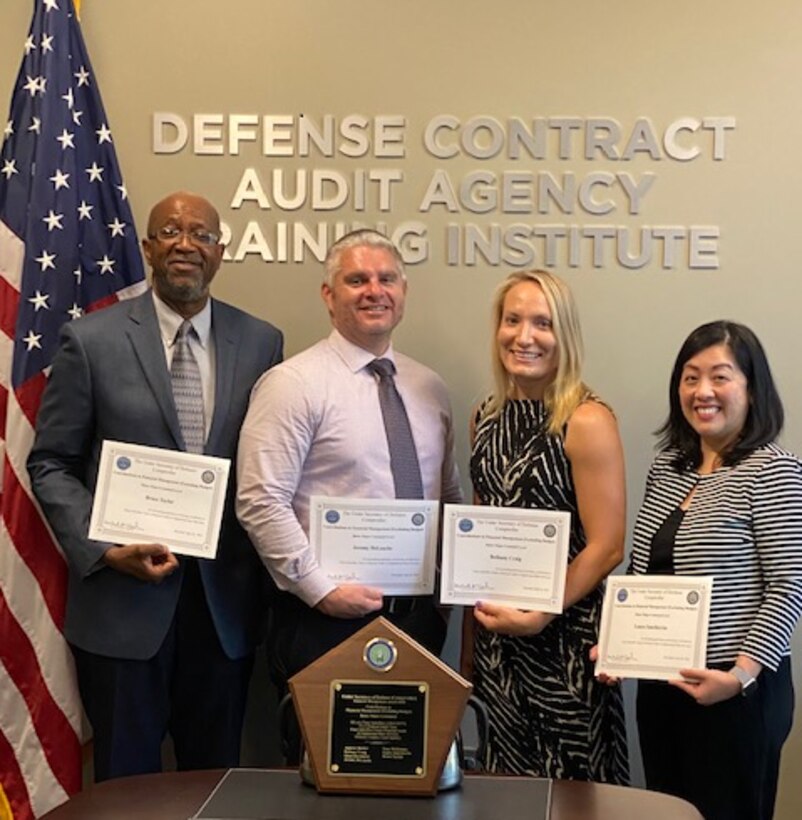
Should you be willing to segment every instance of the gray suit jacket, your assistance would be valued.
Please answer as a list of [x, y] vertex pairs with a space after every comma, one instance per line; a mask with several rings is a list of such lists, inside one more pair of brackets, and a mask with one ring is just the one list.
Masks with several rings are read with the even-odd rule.
[[[163, 641], [175, 611], [183, 575], [182, 567], [157, 586], [107, 568], [100, 559], [109, 545], [86, 538], [101, 446], [106, 439], [179, 450], [184, 448], [151, 292], [65, 324], [37, 419], [37, 435], [27, 464], [33, 490], [68, 560], [69, 580], [65, 633], [71, 643], [87, 651], [118, 658], [145, 659], [154, 655]], [[215, 346], [216, 374], [214, 415], [205, 450], [208, 455], [235, 459], [239, 432], [248, 404], [251, 387], [263, 372], [282, 359], [282, 335], [276, 328], [224, 303], [212, 299], [212, 332]], [[222, 645], [228, 657], [239, 658], [251, 651], [257, 640], [265, 595], [265, 572], [234, 513], [235, 483], [232, 470], [218, 553], [214, 561], [199, 560], [206, 597]]]

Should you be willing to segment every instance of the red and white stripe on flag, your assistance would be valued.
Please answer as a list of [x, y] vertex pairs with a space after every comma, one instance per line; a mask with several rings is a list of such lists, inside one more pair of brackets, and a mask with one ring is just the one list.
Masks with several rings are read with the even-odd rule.
[[15, 818], [37, 817], [58, 804], [80, 788], [81, 760], [80, 740], [81, 712], [70, 651], [61, 633], [65, 603], [66, 565], [31, 496], [25, 462], [33, 440], [33, 420], [45, 380], [26, 385], [25, 394], [18, 396], [9, 382], [14, 340], [14, 303], [18, 300], [24, 245], [0, 222], [0, 302], [2, 306], [0, 342], [0, 400], [5, 423], [0, 528], [0, 773], [0, 781]]
[[9, 809], [14, 820], [40, 817], [81, 788], [81, 710], [72, 658], [63, 631], [67, 583], [67, 563], [32, 496], [25, 463], [33, 441], [36, 415], [62, 324], [145, 289], [144, 274], [131, 212], [98, 89], [71, 0], [34, 0], [34, 13], [5, 128], [0, 159], [0, 442], [2, 493], [0, 497], [0, 819]]

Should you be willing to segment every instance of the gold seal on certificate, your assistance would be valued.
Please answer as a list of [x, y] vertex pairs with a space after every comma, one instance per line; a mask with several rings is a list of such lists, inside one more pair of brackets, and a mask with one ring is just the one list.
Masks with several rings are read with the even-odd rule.
[[647, 575], [608, 577], [602, 613], [596, 672], [618, 677], [660, 680], [678, 679], [680, 668], [705, 668], [710, 601], [712, 592], [712, 577]]
[[101, 541], [121, 544], [142, 543], [161, 543], [174, 553], [211, 559], [216, 555], [230, 465], [230, 460], [108, 440], [103, 442], [88, 538]]
[[434, 587], [439, 507], [437, 501], [382, 499], [359, 499], [312, 496], [310, 500], [310, 543], [323, 572], [332, 582], [362, 584], [379, 588], [387, 595], [424, 595], [433, 593]]
[[570, 530], [570, 514], [565, 512], [483, 506], [446, 504], [444, 510], [441, 602], [473, 606], [479, 599], [524, 610], [562, 613]]

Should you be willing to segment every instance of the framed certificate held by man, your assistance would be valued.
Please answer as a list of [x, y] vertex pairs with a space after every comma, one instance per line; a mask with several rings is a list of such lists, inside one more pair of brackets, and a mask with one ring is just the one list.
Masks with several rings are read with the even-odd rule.
[[231, 461], [226, 459], [172, 450], [105, 440], [102, 447], [89, 530], [89, 538], [118, 544], [149, 543], [163, 544], [176, 554], [212, 559], [216, 556]]
[[321, 567], [329, 579], [339, 584], [361, 584], [380, 588], [385, 595], [430, 595], [434, 592], [439, 505], [437, 501], [398, 499], [361, 499], [312, 496], [310, 500], [310, 543]]

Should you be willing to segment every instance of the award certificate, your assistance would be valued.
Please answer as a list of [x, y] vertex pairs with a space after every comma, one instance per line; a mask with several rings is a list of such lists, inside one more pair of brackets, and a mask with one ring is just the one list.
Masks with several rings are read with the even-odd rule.
[[148, 543], [162, 543], [174, 553], [211, 559], [215, 557], [226, 494], [230, 462], [226, 459], [106, 440], [102, 448], [88, 538], [117, 544]]
[[329, 579], [339, 584], [350, 583], [378, 587], [387, 595], [426, 595], [434, 592], [439, 506], [438, 501], [382, 499], [360, 499], [311, 496], [309, 541], [321, 567]]
[[444, 514], [441, 603], [472, 605], [481, 600], [519, 609], [554, 613], [562, 613], [570, 530], [570, 513], [529, 509], [446, 504]]
[[680, 679], [680, 668], [705, 668], [712, 578], [695, 576], [629, 575], [609, 577], [603, 605], [596, 672], [618, 677], [660, 680]]

